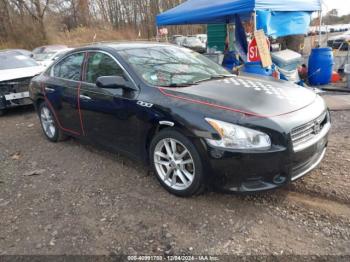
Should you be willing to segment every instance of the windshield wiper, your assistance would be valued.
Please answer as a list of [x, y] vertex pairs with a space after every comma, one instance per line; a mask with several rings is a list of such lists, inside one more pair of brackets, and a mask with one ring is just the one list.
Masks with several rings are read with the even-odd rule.
[[187, 87], [193, 85], [199, 85], [195, 82], [190, 82], [192, 83], [172, 83], [166, 86], [167, 87]]
[[195, 83], [197, 84], [201, 82], [208, 81], [212, 80], [225, 78], [228, 77], [232, 77], [235, 75], [227, 75], [224, 74], [220, 75], [211, 75], [210, 77], [196, 81]]
[[229, 77], [233, 77], [236, 75], [230, 74], [219, 74], [217, 75], [213, 75], [212, 74], [211, 79], [219, 79]]

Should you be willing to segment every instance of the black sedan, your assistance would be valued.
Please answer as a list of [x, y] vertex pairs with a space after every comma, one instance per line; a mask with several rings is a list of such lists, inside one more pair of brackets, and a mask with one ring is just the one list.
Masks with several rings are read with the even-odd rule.
[[282, 186], [307, 174], [319, 164], [325, 155], [330, 127], [330, 117], [323, 99], [313, 92], [290, 83], [263, 78], [234, 76], [218, 65], [199, 54], [184, 48], [158, 43], [111, 43], [82, 48], [71, 51], [57, 61], [42, 74], [33, 80], [30, 87], [30, 95], [37, 109], [44, 133], [50, 141], [56, 142], [68, 136], [79, 138], [114, 151], [120, 152], [150, 164], [160, 182], [169, 192], [181, 196], [190, 196], [200, 192], [208, 186], [235, 192], [252, 192], [272, 189]]

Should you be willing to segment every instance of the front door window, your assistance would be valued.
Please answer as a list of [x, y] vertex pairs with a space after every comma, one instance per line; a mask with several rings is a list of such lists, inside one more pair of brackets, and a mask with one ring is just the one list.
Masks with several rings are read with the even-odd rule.
[[103, 53], [95, 52], [97, 53], [90, 53], [87, 63], [86, 82], [91, 83], [96, 83], [97, 78], [103, 76], [123, 76], [123, 71], [122, 69], [110, 56]]

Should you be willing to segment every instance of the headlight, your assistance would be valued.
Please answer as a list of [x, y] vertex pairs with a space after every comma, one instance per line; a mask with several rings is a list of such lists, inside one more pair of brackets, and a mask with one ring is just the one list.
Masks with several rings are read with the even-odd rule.
[[206, 139], [209, 144], [215, 147], [244, 150], [248, 149], [257, 150], [266, 150], [271, 148], [271, 139], [267, 134], [251, 129], [236, 125], [221, 121], [208, 118], [204, 119], [220, 134], [221, 140]]

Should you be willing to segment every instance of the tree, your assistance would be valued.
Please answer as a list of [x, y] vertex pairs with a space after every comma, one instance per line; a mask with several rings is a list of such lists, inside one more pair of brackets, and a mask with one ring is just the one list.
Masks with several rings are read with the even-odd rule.
[[12, 3], [16, 6], [17, 6], [20, 13], [23, 17], [23, 9], [28, 12], [28, 13], [35, 21], [38, 25], [38, 29], [41, 34], [42, 41], [46, 43], [47, 41], [47, 37], [45, 28], [44, 17], [47, 10], [49, 6], [50, 0], [11, 0]]
[[[40, 44], [46, 44], [60, 32], [67, 33], [69, 37], [80, 30], [70, 33], [76, 29], [82, 27], [81, 32], [90, 32], [94, 35], [96, 30], [101, 30], [100, 35], [104, 34], [103, 30], [107, 31], [104, 37], [110, 35], [113, 41], [115, 35], [128, 38], [134, 37], [136, 38], [151, 39], [156, 36], [156, 16], [160, 13], [172, 8], [182, 3], [185, 0], [78, 0], [0, 0], [0, 32], [1, 42], [11, 42], [11, 45], [30, 48]], [[202, 30], [203, 26], [172, 26], [168, 28], [170, 34], [193, 34]]]
[[338, 17], [338, 10], [337, 9], [333, 9], [329, 11], [326, 15], [326, 16], [330, 17], [334, 16], [332, 17]]

